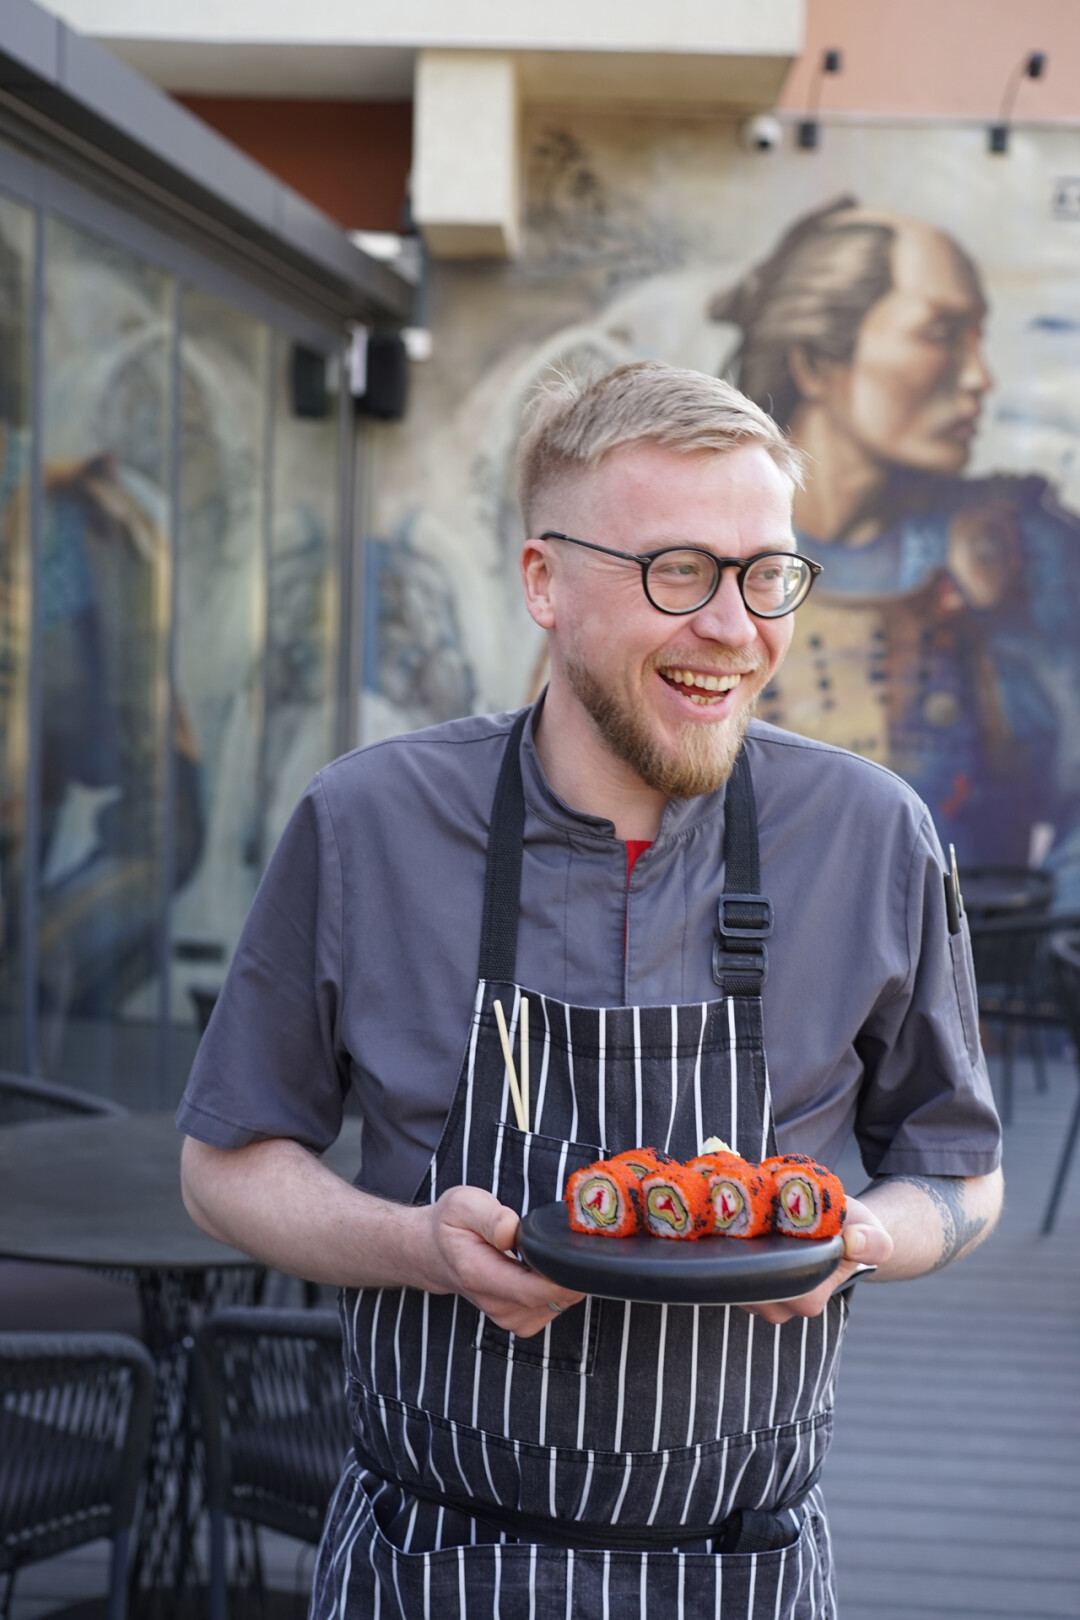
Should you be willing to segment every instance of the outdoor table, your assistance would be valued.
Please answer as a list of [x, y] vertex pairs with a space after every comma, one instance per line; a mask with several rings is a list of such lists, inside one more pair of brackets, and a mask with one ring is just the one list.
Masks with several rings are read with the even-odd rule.
[[[208, 1311], [229, 1304], [256, 1302], [265, 1271], [248, 1256], [203, 1234], [186, 1213], [180, 1195], [179, 1164], [182, 1139], [171, 1114], [153, 1113], [29, 1122], [0, 1129], [0, 1253], [7, 1258], [78, 1265], [133, 1275], [138, 1286], [146, 1342], [157, 1363], [157, 1378], [145, 1493], [132, 1567], [132, 1616], [157, 1612], [152, 1593], [178, 1594], [197, 1580], [192, 1551], [202, 1503], [189, 1398], [190, 1355], [194, 1331]], [[359, 1121], [349, 1119], [323, 1162], [350, 1180], [360, 1162]]]
[[1042, 869], [1000, 868], [977, 868], [966, 870], [961, 867], [959, 876], [964, 908], [971, 920], [1019, 914], [1028, 910], [1041, 911], [1048, 907], [1053, 895], [1053, 877]]

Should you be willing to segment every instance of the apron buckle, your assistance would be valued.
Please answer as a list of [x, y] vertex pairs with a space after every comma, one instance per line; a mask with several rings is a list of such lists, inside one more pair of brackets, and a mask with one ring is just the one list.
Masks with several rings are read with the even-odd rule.
[[719, 897], [717, 909], [717, 930], [719, 937], [714, 943], [712, 957], [712, 976], [724, 995], [759, 996], [768, 976], [768, 955], [764, 940], [773, 934], [773, 910], [770, 902], [764, 895], [727, 891]]

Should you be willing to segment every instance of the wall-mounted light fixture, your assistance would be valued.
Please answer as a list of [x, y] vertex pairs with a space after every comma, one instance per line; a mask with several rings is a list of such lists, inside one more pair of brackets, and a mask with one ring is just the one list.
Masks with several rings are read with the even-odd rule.
[[819, 67], [812, 80], [807, 117], [799, 123], [797, 133], [797, 146], [807, 150], [816, 148], [818, 144], [819, 130], [817, 119], [822, 83], [825, 75], [838, 74], [842, 69], [843, 62], [842, 53], [839, 49], [831, 48], [823, 52]]
[[1047, 63], [1046, 53], [1034, 50], [1021, 60], [1009, 75], [1002, 100], [998, 122], [990, 126], [988, 133], [988, 151], [992, 154], [1005, 154], [1008, 149], [1010, 122], [1019, 87], [1023, 78], [1040, 79], [1044, 74]]

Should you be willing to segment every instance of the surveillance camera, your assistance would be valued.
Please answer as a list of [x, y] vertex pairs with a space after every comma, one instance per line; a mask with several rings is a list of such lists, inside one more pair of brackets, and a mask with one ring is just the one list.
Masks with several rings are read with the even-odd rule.
[[741, 143], [747, 151], [767, 151], [777, 148], [782, 142], [783, 128], [779, 120], [773, 115], [759, 114], [743, 121], [740, 126], [739, 132]]

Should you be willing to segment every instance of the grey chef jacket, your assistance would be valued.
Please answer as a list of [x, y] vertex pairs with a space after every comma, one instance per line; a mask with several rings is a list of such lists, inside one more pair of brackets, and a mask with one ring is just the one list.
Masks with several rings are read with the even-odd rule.
[[[363, 1185], [388, 1197], [411, 1199], [436, 1146], [454, 1093], [475, 997], [488, 824], [498, 769], [513, 715], [471, 717], [367, 746], [339, 759], [315, 776], [267, 868], [177, 1114], [182, 1131], [224, 1149], [282, 1136], [321, 1151], [336, 1138], [350, 1086], [364, 1118]], [[754, 720], [745, 740], [758, 806], [762, 888], [776, 912], [762, 1003], [779, 1151], [801, 1151], [833, 1164], [853, 1127], [869, 1174], [985, 1175], [999, 1163], [1000, 1133], [980, 1047], [967, 933], [947, 933], [941, 850], [925, 806], [896, 775], [859, 757]], [[723, 888], [724, 793], [668, 803], [655, 842], [636, 862], [628, 890], [626, 850], [608, 819], [576, 812], [551, 791], [536, 754], [529, 718], [522, 755], [526, 810], [517, 978], [526, 987], [576, 1005], [682, 1004], [719, 997], [710, 973], [717, 899]]]

